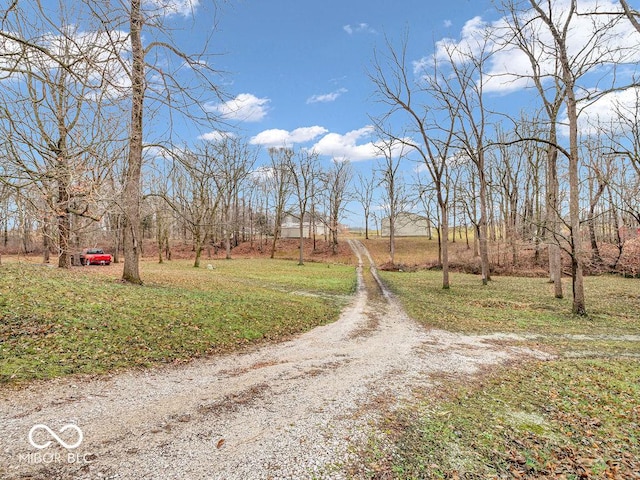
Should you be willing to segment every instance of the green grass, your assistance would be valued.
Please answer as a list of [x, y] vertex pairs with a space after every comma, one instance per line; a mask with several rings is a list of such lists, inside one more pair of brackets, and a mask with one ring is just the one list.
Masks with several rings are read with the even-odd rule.
[[640, 323], [640, 285], [637, 280], [610, 276], [584, 278], [589, 317], [571, 315], [570, 283], [565, 284], [566, 299], [555, 299], [546, 279], [507, 277], [497, 277], [485, 287], [477, 276], [453, 273], [451, 290], [441, 289], [441, 272], [421, 271], [411, 273], [380, 272], [383, 279], [400, 299], [410, 316], [427, 326], [471, 334], [516, 333], [525, 338], [516, 343], [557, 353], [556, 360], [545, 362], [524, 362], [500, 368], [471, 379], [448, 380], [429, 391], [418, 392], [418, 400], [389, 416], [383, 428], [391, 439], [390, 445], [382, 445], [373, 436], [365, 451], [366, 477], [403, 479], [475, 478], [566, 478], [635, 478], [640, 470]]
[[352, 267], [326, 264], [311, 264], [300, 267], [291, 262], [261, 260], [243, 261], [215, 262], [215, 269], [193, 269], [188, 261], [162, 264], [144, 263], [142, 268], [146, 286], [124, 285], [118, 281], [119, 272], [113, 269], [93, 267], [68, 272], [24, 264], [3, 265], [0, 270], [0, 382], [17, 382], [78, 373], [91, 374], [132, 367], [187, 360], [194, 357], [239, 348], [251, 343], [279, 339], [336, 320], [348, 294], [355, 289], [355, 275]]
[[[301, 266], [289, 261], [255, 258], [257, 259], [243, 259], [204, 261], [201, 269], [190, 268], [191, 263], [186, 261], [168, 262], [162, 264], [147, 262], [142, 264], [144, 280], [149, 285], [157, 282], [183, 285], [191, 288], [207, 290], [216, 290], [221, 285], [234, 285], [242, 289], [244, 285], [250, 288], [267, 288], [271, 290], [298, 291], [322, 295], [347, 295], [353, 293], [357, 284], [353, 267], [331, 263], [309, 262]], [[209, 264], [213, 266], [213, 270], [206, 270]], [[204, 277], [207, 281], [203, 282]]]
[[612, 276], [584, 278], [588, 315], [585, 319], [571, 314], [571, 284], [566, 280], [564, 287], [566, 295], [564, 299], [554, 299], [552, 287], [544, 278], [496, 277], [486, 286], [481, 286], [479, 276], [455, 273], [451, 274], [451, 290], [441, 289], [441, 271], [421, 271], [408, 273], [381, 272], [381, 277], [400, 298], [407, 311], [414, 319], [437, 328], [468, 333], [510, 332], [549, 335], [578, 334], [603, 335], [640, 334], [639, 314], [640, 310], [640, 285], [637, 279], [629, 279]]
[[391, 419], [386, 428], [396, 432], [394, 454], [383, 456], [378, 452], [375, 461], [369, 460], [369, 478], [376, 478], [376, 472], [385, 471], [388, 476], [380, 478], [415, 479], [465, 478], [567, 478], [635, 478], [640, 468], [640, 361], [565, 360], [556, 362], [522, 364], [519, 368], [503, 369], [485, 378], [482, 382], [451, 391], [449, 400], [438, 404], [428, 403], [404, 411]]

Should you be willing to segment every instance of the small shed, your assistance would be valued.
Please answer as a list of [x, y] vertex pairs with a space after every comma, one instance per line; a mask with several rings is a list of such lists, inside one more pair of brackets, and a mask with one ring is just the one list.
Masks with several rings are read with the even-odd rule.
[[[282, 222], [280, 234], [281, 238], [299, 238], [300, 234], [300, 226], [299, 219], [292, 215], [286, 215]], [[311, 215], [305, 215], [303, 226], [303, 238], [309, 238], [314, 229], [316, 235], [320, 236], [325, 234], [325, 224], [318, 220], [315, 223], [315, 228], [311, 222]]]
[[[428, 218], [411, 212], [401, 212], [396, 215], [395, 226], [395, 236], [402, 237], [429, 236], [431, 235], [431, 226]], [[384, 237], [390, 237], [390, 221], [389, 217], [384, 217], [381, 222], [381, 235]]]

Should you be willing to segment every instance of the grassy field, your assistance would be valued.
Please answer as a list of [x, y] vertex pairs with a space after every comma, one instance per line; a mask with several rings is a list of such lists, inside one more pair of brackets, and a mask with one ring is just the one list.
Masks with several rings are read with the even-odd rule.
[[23, 263], [3, 264], [0, 268], [0, 381], [4, 383], [48, 378], [75, 373], [93, 374], [124, 368], [187, 360], [198, 356], [240, 348], [251, 343], [280, 339], [336, 319], [349, 294], [355, 290], [355, 275], [353, 267], [324, 263], [310, 263], [301, 267], [289, 261], [255, 259], [213, 262], [214, 269], [193, 269], [190, 261], [175, 261], [163, 264], [144, 262], [142, 268], [145, 287], [120, 284], [120, 266], [74, 268], [71, 272]]
[[[413, 237], [409, 238], [398, 238], [396, 242], [395, 253], [395, 263], [413, 266], [437, 261], [438, 255], [438, 245], [436, 239], [430, 240], [424, 237]], [[376, 264], [380, 265], [389, 261], [389, 239], [381, 237], [372, 237], [368, 240], [362, 240], [369, 250]]]
[[[424, 270], [415, 272], [379, 272], [412, 317], [426, 326], [471, 334], [518, 334], [521, 340], [500, 340], [546, 350], [556, 355], [554, 361], [516, 363], [488, 371], [476, 378], [441, 381], [430, 391], [416, 392], [418, 400], [389, 415], [383, 427], [388, 436], [383, 446], [373, 437], [365, 452], [366, 477], [374, 479], [501, 478], [615, 478], [638, 478], [640, 449], [640, 280], [608, 276], [585, 278], [588, 318], [572, 316], [570, 282], [566, 279], [564, 300], [555, 299], [545, 278], [496, 277], [483, 288], [478, 276], [452, 272], [450, 290], [441, 290], [441, 272]], [[334, 320], [355, 286], [354, 264], [308, 263], [300, 268], [294, 261], [256, 259], [204, 260], [204, 268], [193, 269], [190, 261], [142, 262], [143, 288], [120, 284], [120, 266], [75, 268], [70, 272], [22, 263], [0, 265], [0, 381], [5, 384], [77, 373], [91, 374], [161, 363], [187, 361], [193, 357], [241, 348], [262, 341], [277, 340]], [[420, 239], [400, 239], [395, 262], [413, 265], [432, 261], [437, 255], [437, 242]], [[378, 264], [388, 261], [387, 240], [375, 239], [365, 242]], [[378, 294], [370, 274], [365, 270], [365, 284], [371, 294]]]
[[441, 271], [420, 271], [416, 272], [381, 272], [381, 277], [400, 298], [411, 317], [430, 326], [443, 329], [468, 333], [515, 332], [546, 335], [582, 334], [599, 335], [640, 335], [640, 284], [638, 280], [613, 276], [585, 277], [585, 292], [589, 316], [584, 318], [575, 317], [571, 313], [571, 290], [570, 279], [564, 279], [565, 299], [556, 299], [553, 295], [553, 286], [542, 278], [531, 278], [494, 276], [489, 285], [482, 287], [478, 276], [456, 273], [451, 274], [451, 290], [443, 290], [441, 286]]
[[388, 419], [384, 428], [395, 440], [395, 452], [382, 454], [375, 444], [370, 445], [368, 477], [372, 478], [421, 479], [547, 478], [552, 479], [636, 479], [640, 470], [640, 381], [640, 363], [636, 360], [583, 360], [528, 363], [501, 370], [469, 385], [448, 385], [445, 401], [420, 403], [406, 408]]
[[[550, 287], [543, 278], [496, 277], [484, 288], [477, 276], [453, 273], [451, 291], [441, 290], [441, 272], [422, 271], [413, 273], [380, 272], [382, 277], [400, 299], [411, 316], [427, 326], [474, 334], [515, 333], [526, 338], [518, 343], [556, 353], [554, 361], [518, 363], [486, 372], [480, 378], [446, 382], [428, 392], [418, 392], [423, 399], [390, 414], [383, 428], [391, 439], [391, 448], [382, 448], [374, 438], [367, 448], [368, 468], [365, 474], [370, 478], [420, 479], [459, 478], [562, 478], [566, 479], [605, 478], [640, 478], [640, 280], [615, 277], [586, 277], [586, 294], [589, 318], [571, 316], [571, 299], [554, 299]], [[570, 287], [568, 283], [564, 289], [570, 298]]]

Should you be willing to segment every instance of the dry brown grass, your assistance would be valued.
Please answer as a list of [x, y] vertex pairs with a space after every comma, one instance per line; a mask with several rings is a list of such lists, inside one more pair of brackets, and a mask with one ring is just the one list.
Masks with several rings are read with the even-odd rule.
[[[489, 254], [492, 273], [498, 275], [509, 275], [533, 277], [546, 277], [548, 258], [546, 244], [539, 245], [536, 254], [536, 246], [529, 242], [519, 242], [516, 246], [516, 262], [514, 263], [512, 247], [503, 241], [494, 241], [489, 243]], [[602, 243], [600, 247], [602, 261], [598, 263], [593, 262], [589, 245], [585, 243], [584, 250], [585, 254], [584, 259], [585, 271], [586, 275], [597, 275], [607, 273], [614, 273], [629, 277], [640, 276], [640, 238], [625, 242], [623, 253], [616, 266], [612, 268], [619, 251], [614, 245]], [[425, 237], [398, 237], [396, 241], [395, 266], [407, 270], [433, 268], [438, 265], [438, 243], [436, 238], [430, 240]], [[458, 272], [480, 274], [480, 260], [473, 248], [472, 238], [468, 247], [464, 239], [456, 238], [456, 242], [449, 241], [450, 270]], [[372, 237], [368, 240], [361, 239], [369, 250], [377, 265], [383, 266], [383, 269], [391, 269], [389, 250], [389, 238]], [[563, 254], [564, 273], [570, 276], [570, 260], [567, 254]]]
[[[425, 237], [402, 237], [396, 239], [395, 260], [395, 264], [414, 267], [424, 265], [437, 263], [438, 255], [438, 247], [437, 240], [430, 240]], [[389, 239], [381, 237], [372, 237], [368, 240], [362, 240], [365, 245], [369, 250], [373, 258], [377, 265], [382, 265], [390, 261], [389, 250]]]

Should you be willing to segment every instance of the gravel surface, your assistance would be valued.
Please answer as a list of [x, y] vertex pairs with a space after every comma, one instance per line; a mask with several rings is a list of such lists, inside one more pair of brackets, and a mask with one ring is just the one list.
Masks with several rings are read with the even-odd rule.
[[[434, 385], [445, 376], [470, 376], [483, 367], [526, 356], [543, 356], [539, 352], [492, 343], [490, 339], [425, 329], [408, 318], [387, 290], [376, 301], [369, 299], [362, 281], [362, 265], [370, 265], [376, 278], [374, 264], [361, 242], [350, 242], [360, 261], [358, 291], [337, 322], [317, 328], [288, 342], [263, 346], [250, 352], [202, 359], [184, 366], [171, 366], [90, 379], [75, 378], [36, 383], [20, 391], [0, 391], [0, 479], [264, 479], [347, 478], [345, 466], [357, 461], [353, 453], [372, 433], [383, 410], [411, 397], [413, 388]], [[81, 446], [65, 450], [53, 437], [52, 432], [67, 444], [77, 443], [79, 433], [72, 428], [60, 431], [67, 423], [79, 426], [83, 435]], [[39, 450], [29, 440], [29, 431], [38, 423], [50, 427], [51, 433], [38, 426], [30, 437], [36, 445], [52, 444]]]

